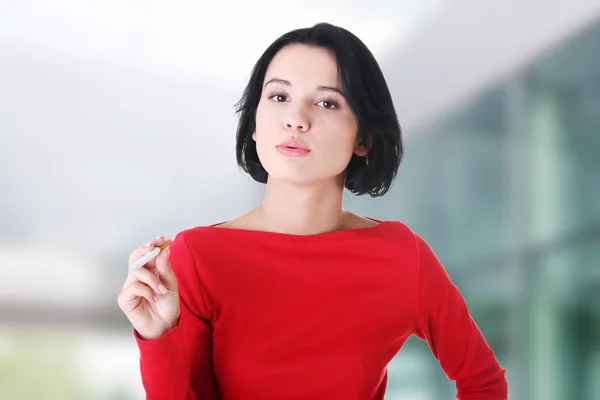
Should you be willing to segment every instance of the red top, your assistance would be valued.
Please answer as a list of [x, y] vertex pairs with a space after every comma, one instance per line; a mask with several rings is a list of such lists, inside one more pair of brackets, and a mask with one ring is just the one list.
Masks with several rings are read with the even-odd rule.
[[426, 341], [448, 377], [456, 382], [459, 400], [508, 399], [505, 373], [469, 313], [463, 298], [426, 242], [400, 222], [383, 221], [378, 226], [305, 236], [212, 227], [199, 227], [178, 233], [171, 247], [171, 263], [179, 282], [181, 302], [180, 324], [158, 339], [146, 342], [135, 336], [140, 350], [142, 380], [149, 400], [268, 400], [273, 399], [306, 400], [379, 400], [384, 398], [387, 376], [386, 367], [412, 334]]

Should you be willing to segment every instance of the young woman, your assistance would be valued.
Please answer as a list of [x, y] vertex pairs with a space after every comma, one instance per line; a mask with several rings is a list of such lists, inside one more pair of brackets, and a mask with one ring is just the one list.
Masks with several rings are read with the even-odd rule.
[[[239, 105], [240, 119], [237, 134], [237, 160], [242, 169], [267, 188], [263, 203], [245, 214], [222, 224], [191, 228], [178, 234], [170, 247], [144, 267], [131, 271], [119, 297], [119, 306], [131, 322], [141, 355], [141, 374], [148, 399], [193, 400], [222, 399], [383, 400], [387, 379], [386, 367], [412, 334], [426, 341], [448, 377], [456, 382], [459, 399], [507, 399], [506, 375], [470, 315], [463, 298], [426, 242], [399, 221], [379, 221], [354, 214], [342, 208], [344, 188], [357, 195], [381, 196], [390, 189], [403, 154], [401, 132], [387, 84], [373, 55], [355, 35], [331, 24], [319, 24], [314, 27], [292, 31], [277, 39], [258, 60]], [[168, 239], [159, 237], [132, 252], [129, 265]]]

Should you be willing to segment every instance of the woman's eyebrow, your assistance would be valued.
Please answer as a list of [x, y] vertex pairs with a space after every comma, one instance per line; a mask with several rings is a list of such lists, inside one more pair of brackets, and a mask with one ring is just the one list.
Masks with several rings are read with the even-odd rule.
[[[344, 96], [344, 94], [342, 90], [337, 87], [322, 85], [320, 85], [316, 87], [318, 91], [325, 91], [334, 92]], [[292, 86], [290, 81], [283, 79], [277, 78], [273, 78], [264, 84], [265, 88], [268, 84], [273, 83], [278, 83], [287, 86]]]
[[327, 86], [325, 86], [321, 85], [317, 87], [318, 92], [319, 91], [325, 91], [334, 92], [339, 94], [342, 96], [344, 96], [344, 94], [342, 90], [337, 87]]
[[282, 84], [286, 86], [291, 86], [291, 82], [290, 81], [278, 78], [273, 78], [266, 82], [264, 86], [266, 86], [271, 83], [278, 83]]

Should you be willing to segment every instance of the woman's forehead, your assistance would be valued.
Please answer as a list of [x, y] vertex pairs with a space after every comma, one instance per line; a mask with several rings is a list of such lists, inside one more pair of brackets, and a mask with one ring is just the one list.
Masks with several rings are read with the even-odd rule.
[[311, 83], [315, 85], [332, 86], [337, 86], [338, 82], [338, 73], [337, 64], [334, 57], [329, 50], [314, 46], [300, 45], [291, 45], [285, 47], [278, 52], [271, 62], [266, 72], [265, 83], [274, 78], [288, 81], [291, 85]]

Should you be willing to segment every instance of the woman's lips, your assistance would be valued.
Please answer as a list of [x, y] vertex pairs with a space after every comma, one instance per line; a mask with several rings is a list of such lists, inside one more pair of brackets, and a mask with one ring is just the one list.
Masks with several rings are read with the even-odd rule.
[[276, 148], [279, 153], [286, 156], [293, 157], [299, 157], [306, 156], [309, 152], [310, 154], [310, 150], [302, 148], [295, 147], [281, 146], [277, 146]]
[[300, 140], [296, 139], [292, 139], [279, 144], [276, 147], [277, 151], [282, 154], [287, 156], [294, 157], [299, 157], [306, 156], [310, 151], [308, 145]]

